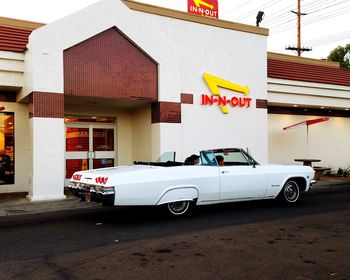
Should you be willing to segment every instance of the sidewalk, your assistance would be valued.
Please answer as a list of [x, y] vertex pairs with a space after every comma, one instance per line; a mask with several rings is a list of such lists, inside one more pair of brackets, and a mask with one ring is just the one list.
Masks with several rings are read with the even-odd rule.
[[346, 177], [328, 176], [322, 176], [313, 187], [313, 189], [317, 190], [318, 189], [324, 189], [336, 186], [344, 186], [348, 185], [350, 188], [350, 177]]
[[[92, 202], [88, 203], [86, 202], [82, 202], [77, 198], [67, 193], [67, 198], [64, 200], [50, 201], [32, 202], [27, 199], [24, 195], [10, 196], [12, 195], [4, 195], [0, 194], [0, 218], [8, 216], [23, 215], [61, 211], [76, 209], [97, 208], [101, 207], [100, 204]], [[350, 177], [329, 177], [324, 176], [313, 186], [312, 191], [323, 190], [331, 188], [337, 186], [350, 186]]]
[[27, 198], [23, 195], [13, 195], [15, 196], [1, 195], [0, 193], [0, 218], [6, 216], [24, 215], [51, 212], [69, 210], [74, 209], [95, 208], [100, 207], [100, 204], [94, 202], [88, 203], [82, 202], [77, 198], [68, 193], [66, 195], [67, 198], [64, 200], [44, 201], [40, 201], [32, 202]]

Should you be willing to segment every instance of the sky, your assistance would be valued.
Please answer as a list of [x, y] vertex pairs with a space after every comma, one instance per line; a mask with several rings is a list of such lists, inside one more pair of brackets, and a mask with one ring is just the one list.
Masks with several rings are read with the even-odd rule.
[[[301, 42], [302, 47], [312, 48], [312, 51], [302, 53], [303, 57], [317, 58], [318, 59], [326, 58], [331, 51], [338, 46], [344, 46], [350, 43], [350, 25], [348, 24], [350, 16], [350, 0], [301, 0], [301, 13], [306, 15], [302, 16]], [[268, 37], [268, 51], [296, 55], [296, 52], [284, 50], [286, 46], [297, 46], [297, 16], [291, 11], [297, 11], [297, 4], [298, 0], [218, 0], [219, 4], [219, 18], [224, 20], [252, 25], [256, 23], [256, 16], [259, 10], [264, 12], [265, 16], [260, 26], [269, 29], [270, 34]], [[20, 19], [44, 23], [49, 23], [101, 0], [10, 0], [0, 0], [0, 16]], [[138, 2], [154, 5], [187, 12], [187, 0], [138, 0]]]

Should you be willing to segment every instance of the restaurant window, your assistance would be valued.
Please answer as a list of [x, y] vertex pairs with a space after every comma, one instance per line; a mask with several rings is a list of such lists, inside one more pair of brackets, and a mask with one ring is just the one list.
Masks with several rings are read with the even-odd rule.
[[0, 185], [9, 184], [14, 184], [14, 113], [1, 112], [0, 115]]

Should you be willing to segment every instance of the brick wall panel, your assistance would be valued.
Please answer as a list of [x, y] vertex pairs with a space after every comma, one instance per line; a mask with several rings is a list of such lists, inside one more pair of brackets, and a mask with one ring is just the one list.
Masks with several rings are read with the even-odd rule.
[[256, 99], [256, 108], [261, 109], [267, 109], [268, 105], [268, 101], [264, 99]]
[[193, 94], [183, 93], [181, 93], [181, 103], [184, 104], [193, 104]]
[[29, 100], [29, 117], [56, 118], [64, 118], [64, 95], [59, 93], [39, 92], [31, 92]]
[[158, 102], [152, 104], [152, 123], [181, 123], [181, 103], [171, 102]]
[[158, 97], [157, 87], [158, 81], [158, 67], [156, 63], [115, 28], [111, 28], [87, 40], [64, 51], [64, 91], [66, 95], [111, 98], [115, 99], [157, 101]]

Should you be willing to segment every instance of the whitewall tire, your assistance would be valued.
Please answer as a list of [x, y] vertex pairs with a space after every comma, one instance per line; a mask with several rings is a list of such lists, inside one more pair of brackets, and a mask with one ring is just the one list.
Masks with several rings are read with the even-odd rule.
[[188, 210], [190, 206], [190, 201], [179, 201], [177, 202], [172, 202], [167, 204], [168, 209], [171, 214], [177, 216], [179, 216], [185, 214]]
[[282, 190], [282, 197], [286, 203], [294, 203], [299, 199], [300, 193], [300, 188], [297, 182], [293, 181], [294, 180], [290, 180], [286, 182]]

